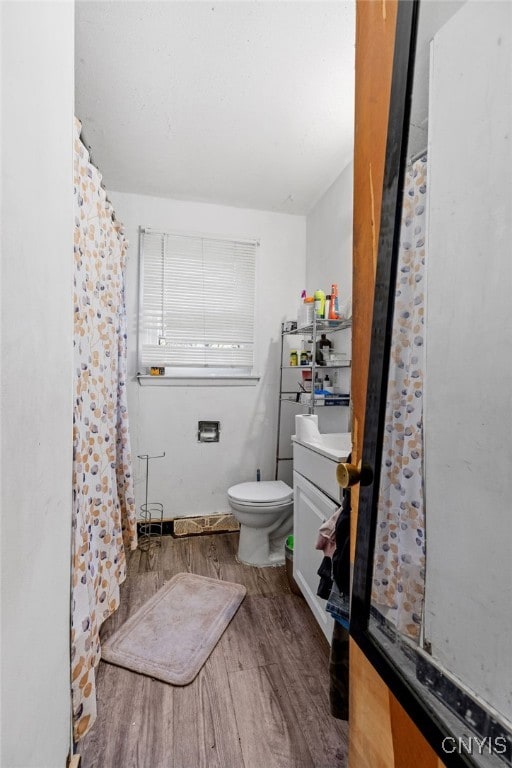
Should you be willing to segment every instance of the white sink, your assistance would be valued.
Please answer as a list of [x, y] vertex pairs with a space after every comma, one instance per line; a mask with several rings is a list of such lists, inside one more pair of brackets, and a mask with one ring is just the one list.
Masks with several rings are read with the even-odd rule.
[[296, 424], [296, 434], [292, 436], [292, 441], [320, 454], [333, 461], [338, 462], [346, 461], [352, 449], [351, 433], [320, 433], [318, 429], [318, 417], [314, 415], [301, 414], [296, 416], [295, 420]]

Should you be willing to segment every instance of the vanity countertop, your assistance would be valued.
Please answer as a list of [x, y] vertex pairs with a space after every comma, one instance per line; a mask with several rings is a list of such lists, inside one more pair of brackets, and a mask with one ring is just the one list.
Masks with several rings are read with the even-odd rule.
[[294, 435], [291, 438], [293, 442], [319, 454], [337, 463], [346, 461], [352, 449], [351, 433], [319, 433], [311, 437], [305, 437], [301, 439]]

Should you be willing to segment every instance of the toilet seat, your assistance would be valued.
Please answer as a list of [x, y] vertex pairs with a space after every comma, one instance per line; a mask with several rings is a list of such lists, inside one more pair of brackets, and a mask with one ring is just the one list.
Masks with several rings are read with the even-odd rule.
[[247, 482], [238, 484], [228, 489], [228, 497], [240, 504], [244, 506], [251, 506], [260, 509], [264, 509], [267, 507], [277, 507], [289, 505], [293, 498], [293, 489], [282, 481], [259, 481], [255, 482]]
[[261, 503], [255, 502], [245, 502], [236, 500], [232, 496], [231, 499], [237, 506], [237, 508], [245, 508], [248, 510], [253, 510], [255, 513], [262, 512], [269, 510], [279, 511], [281, 509], [286, 509], [292, 503], [292, 499], [286, 500], [288, 501], [278, 503], [274, 502]]

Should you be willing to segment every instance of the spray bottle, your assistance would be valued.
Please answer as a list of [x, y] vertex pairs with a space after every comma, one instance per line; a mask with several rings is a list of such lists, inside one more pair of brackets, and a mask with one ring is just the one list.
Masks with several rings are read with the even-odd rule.
[[331, 297], [328, 320], [335, 320], [339, 318], [339, 308], [338, 293], [337, 284], [332, 284], [331, 291]]

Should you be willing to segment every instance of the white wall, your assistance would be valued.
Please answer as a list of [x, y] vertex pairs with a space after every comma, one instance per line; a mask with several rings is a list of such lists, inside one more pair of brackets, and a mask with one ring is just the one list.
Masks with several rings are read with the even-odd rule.
[[70, 698], [69, 623], [72, 441], [73, 279], [72, 273], [73, 213], [72, 155], [74, 46], [74, 5], [70, 2], [1, 3], [2, 95], [2, 430], [1, 441], [2, 509], [1, 570], [1, 666], [1, 765], [5, 768], [59, 768], [65, 766], [70, 742]]
[[[135, 470], [137, 505], [144, 500], [144, 464], [135, 457], [142, 453], [156, 454], [165, 451], [167, 456], [150, 464], [150, 500], [163, 502], [165, 518], [229, 512], [226, 491], [234, 483], [255, 479], [257, 467], [262, 469], [262, 479], [274, 479], [279, 374], [280, 325], [283, 320], [295, 318], [305, 273], [305, 217], [113, 192], [109, 196], [116, 211], [117, 218], [123, 222], [130, 242], [127, 287], [129, 334], [129, 382], [128, 387], [132, 448]], [[257, 255], [256, 344], [256, 370], [262, 376], [256, 386], [159, 386], [141, 387], [134, 378], [136, 370], [138, 279], [138, 228], [141, 224], [167, 231], [178, 231], [258, 237], [261, 242]], [[197, 442], [197, 420], [219, 420], [221, 424], [220, 442], [208, 444]], [[291, 465], [281, 478], [291, 482]], [[188, 305], [193, 312], [193, 296]]]
[[319, 288], [329, 294], [332, 283], [337, 283], [341, 301], [352, 294], [352, 225], [353, 203], [353, 163], [351, 162], [344, 169], [307, 216], [307, 246], [306, 279], [308, 294]]
[[[307, 216], [306, 288], [309, 294], [320, 288], [329, 295], [332, 283], [337, 283], [340, 303], [352, 296], [352, 226], [353, 204], [353, 165], [351, 161], [345, 168]], [[320, 430], [327, 432], [349, 431], [349, 408], [318, 408]], [[351, 347], [351, 330], [347, 329], [334, 334], [330, 337], [336, 349], [350, 353]], [[350, 368], [337, 373], [337, 382], [343, 392], [350, 392]]]

